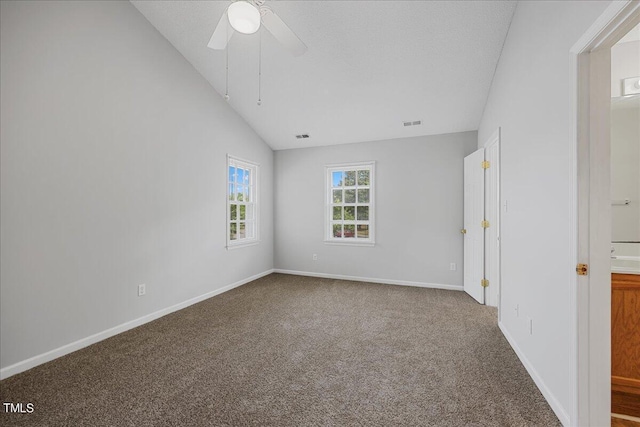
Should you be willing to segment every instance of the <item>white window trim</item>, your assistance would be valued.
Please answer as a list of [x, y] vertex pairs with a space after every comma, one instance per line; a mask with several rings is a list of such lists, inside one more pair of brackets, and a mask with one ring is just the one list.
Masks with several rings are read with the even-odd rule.
[[[324, 243], [329, 245], [352, 246], [357, 246], [361, 247], [366, 246], [371, 247], [375, 245], [375, 215], [376, 211], [375, 202], [375, 191], [376, 187], [375, 180], [375, 161], [367, 161], [363, 162], [353, 162], [325, 165], [325, 234]], [[341, 171], [349, 169], [356, 169], [364, 166], [370, 168], [370, 182], [369, 186], [370, 190], [369, 196], [370, 200], [369, 204], [370, 208], [369, 217], [369, 239], [339, 239], [332, 236], [332, 230], [331, 223], [333, 215], [332, 208], [332, 171]]]
[[[260, 243], [260, 237], [259, 192], [260, 170], [260, 164], [258, 163], [227, 154], [227, 158], [225, 172], [225, 180], [226, 186], [225, 190], [226, 202], [226, 249], [231, 250], [256, 245]], [[255, 171], [252, 175], [253, 184], [251, 183], [253, 189], [252, 198], [254, 206], [255, 226], [255, 236], [253, 239], [233, 240], [230, 239], [230, 210], [231, 202], [229, 199], [229, 168], [232, 163], [246, 168], [250, 168]]]

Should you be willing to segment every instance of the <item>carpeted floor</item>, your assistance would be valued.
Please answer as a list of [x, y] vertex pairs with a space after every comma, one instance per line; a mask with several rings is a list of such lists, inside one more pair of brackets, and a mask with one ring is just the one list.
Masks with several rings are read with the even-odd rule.
[[478, 304], [462, 292], [362, 283], [273, 274], [0, 382], [1, 402], [33, 402], [35, 410], [31, 415], [0, 412], [1, 426], [43, 425], [58, 426], [499, 426], [557, 426], [559, 422], [497, 327], [496, 310]]

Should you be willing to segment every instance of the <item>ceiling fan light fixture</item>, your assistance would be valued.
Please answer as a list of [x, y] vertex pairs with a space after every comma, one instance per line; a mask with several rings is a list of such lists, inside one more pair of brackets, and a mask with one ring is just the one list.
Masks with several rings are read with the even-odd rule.
[[227, 11], [227, 13], [230, 25], [237, 31], [244, 34], [252, 34], [259, 30], [261, 18], [259, 10], [247, 1], [239, 0], [230, 5]]

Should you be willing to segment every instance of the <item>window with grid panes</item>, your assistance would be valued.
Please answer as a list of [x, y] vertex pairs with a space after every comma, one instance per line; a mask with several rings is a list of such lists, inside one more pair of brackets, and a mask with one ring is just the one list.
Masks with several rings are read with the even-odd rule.
[[256, 243], [258, 239], [257, 202], [257, 193], [258, 165], [251, 162], [228, 156], [228, 180], [227, 213], [228, 217], [227, 226], [227, 247], [234, 247]]
[[333, 243], [362, 244], [374, 244], [374, 206], [373, 202], [374, 178], [374, 162], [342, 165], [333, 165], [327, 166], [327, 210], [326, 241]]

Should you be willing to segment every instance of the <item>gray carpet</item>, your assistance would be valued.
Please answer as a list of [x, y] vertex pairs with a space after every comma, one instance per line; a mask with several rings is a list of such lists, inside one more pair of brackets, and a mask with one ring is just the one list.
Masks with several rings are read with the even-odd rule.
[[497, 327], [496, 310], [478, 304], [462, 292], [362, 283], [273, 274], [0, 382], [0, 397], [3, 402], [32, 402], [36, 408], [33, 414], [0, 414], [1, 426], [43, 425], [60, 426], [493, 426], [555, 426], [560, 424]]

